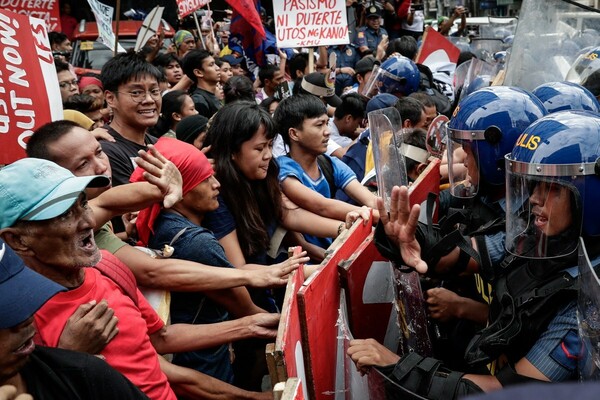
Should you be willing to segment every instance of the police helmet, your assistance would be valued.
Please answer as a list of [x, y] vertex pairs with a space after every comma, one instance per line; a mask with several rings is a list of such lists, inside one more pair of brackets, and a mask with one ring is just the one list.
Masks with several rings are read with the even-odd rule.
[[507, 185], [507, 227], [506, 248], [510, 253], [529, 258], [548, 258], [562, 256], [573, 253], [576, 249], [579, 236], [600, 236], [600, 208], [596, 205], [600, 194], [600, 115], [589, 111], [571, 110], [551, 114], [537, 120], [521, 133], [511, 153], [506, 155]]
[[366, 85], [365, 94], [370, 98], [379, 93], [387, 93], [404, 96], [408, 96], [412, 93], [417, 91], [420, 83], [420, 73], [418, 68], [414, 62], [406, 57], [400, 55], [390, 57], [381, 64], [379, 68], [375, 69]]
[[540, 99], [549, 113], [567, 110], [584, 110], [598, 112], [600, 111], [600, 104], [591, 92], [578, 84], [571, 82], [549, 82], [541, 85], [534, 89], [532, 93]]
[[481, 183], [497, 186], [505, 184], [504, 155], [510, 152], [521, 133], [533, 122], [547, 113], [540, 100], [527, 91], [515, 87], [493, 86], [480, 89], [461, 100], [447, 126], [448, 144], [448, 165], [455, 163], [454, 151], [461, 145], [466, 154], [465, 163], [467, 171], [460, 171], [454, 168], [448, 168], [452, 194], [457, 197], [472, 197], [476, 195]]

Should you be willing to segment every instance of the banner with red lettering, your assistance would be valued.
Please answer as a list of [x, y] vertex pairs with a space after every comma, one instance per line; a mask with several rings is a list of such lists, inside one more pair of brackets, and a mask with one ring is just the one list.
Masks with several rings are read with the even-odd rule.
[[277, 44], [279, 48], [309, 47], [315, 46], [349, 44], [348, 27], [345, 0], [315, 0], [311, 1], [301, 0], [282, 0], [273, 2], [275, 21]]
[[176, 0], [178, 6], [179, 14], [179, 18], [182, 19], [191, 14], [195, 11], [204, 6], [208, 4], [211, 0]]
[[25, 157], [26, 142], [35, 129], [48, 122], [63, 118], [60, 92], [52, 54], [50, 47], [45, 21], [9, 11], [0, 10], [0, 52], [1, 56], [0, 67], [0, 164], [7, 164]]
[[42, 19], [45, 21], [48, 31], [61, 31], [60, 11], [59, 0], [0, 0], [0, 10], [11, 11], [20, 14], [27, 15], [31, 17]]

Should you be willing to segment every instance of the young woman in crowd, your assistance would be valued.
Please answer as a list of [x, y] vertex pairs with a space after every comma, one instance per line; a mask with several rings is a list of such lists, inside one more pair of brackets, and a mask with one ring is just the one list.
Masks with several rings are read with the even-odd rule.
[[178, 123], [185, 117], [198, 114], [198, 112], [195, 108], [193, 100], [185, 91], [179, 90], [173, 90], [166, 93], [163, 97], [161, 111], [157, 124], [148, 131], [154, 136], [159, 137], [164, 135], [168, 137], [175, 137], [175, 129]]
[[[215, 175], [221, 184], [218, 210], [206, 214], [202, 224], [213, 232], [223, 247], [229, 261], [237, 268], [264, 268], [255, 264], [268, 264], [272, 261], [267, 253], [270, 249], [271, 239], [278, 225], [293, 231], [308, 232], [318, 236], [335, 237], [345, 228], [344, 222], [323, 218], [299, 208], [283, 198], [278, 181], [278, 167], [272, 155], [272, 143], [276, 133], [274, 123], [268, 112], [252, 101], [238, 101], [225, 105], [213, 118], [205, 144], [212, 146], [209, 154], [215, 161]], [[235, 376], [247, 379], [235, 383], [241, 387], [252, 387], [265, 374], [265, 369], [251, 363], [255, 360], [264, 360], [264, 342], [236, 346], [236, 364], [233, 369], [245, 371]], [[273, 311], [272, 299], [264, 291], [251, 293], [255, 304], [269, 311]], [[355, 218], [358, 214], [350, 216]]]

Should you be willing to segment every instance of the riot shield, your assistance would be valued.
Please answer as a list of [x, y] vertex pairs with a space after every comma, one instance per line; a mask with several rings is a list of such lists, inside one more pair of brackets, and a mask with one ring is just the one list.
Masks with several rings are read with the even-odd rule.
[[402, 150], [403, 139], [402, 138], [402, 120], [399, 112], [394, 106], [370, 112], [368, 116], [370, 130], [373, 147], [373, 151], [379, 194], [383, 198], [386, 209], [389, 209], [391, 197], [391, 193], [393, 186], [408, 185], [406, 166]]
[[584, 239], [580, 239], [579, 260], [579, 287], [577, 312], [579, 332], [582, 343], [582, 354], [579, 361], [580, 380], [600, 380], [600, 281], [587, 254], [583, 240]]
[[564, 80], [571, 65], [583, 47], [596, 45], [598, 41], [598, 29], [600, 29], [600, 15], [599, 10], [589, 6], [590, 1], [565, 0], [524, 0], [521, 7], [519, 21], [508, 60], [503, 84], [509, 86], [515, 86], [531, 90], [543, 83]]
[[501, 66], [499, 63], [492, 63], [476, 58], [470, 60], [469, 69], [465, 78], [462, 90], [460, 96], [461, 99], [481, 88], [490, 86], [497, 74]]

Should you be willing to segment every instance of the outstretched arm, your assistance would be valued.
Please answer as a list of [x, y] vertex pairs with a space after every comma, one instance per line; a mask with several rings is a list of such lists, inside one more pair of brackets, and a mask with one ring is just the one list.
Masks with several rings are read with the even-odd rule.
[[156, 150], [153, 146], [149, 145], [149, 152], [141, 150], [135, 162], [145, 170], [144, 177], [148, 182], [141, 182], [118, 186], [106, 191], [96, 198], [89, 201], [93, 211], [97, 226], [101, 226], [114, 217], [133, 211], [137, 211], [162, 200], [165, 208], [169, 208], [182, 199], [182, 178], [176, 166]]
[[175, 324], [164, 327], [150, 336], [151, 341], [157, 352], [161, 354], [185, 352], [208, 348], [225, 344], [233, 341], [250, 338], [263, 338], [272, 339], [276, 337], [280, 314], [260, 313], [234, 320], [211, 324], [201, 324], [197, 325], [187, 324]]

